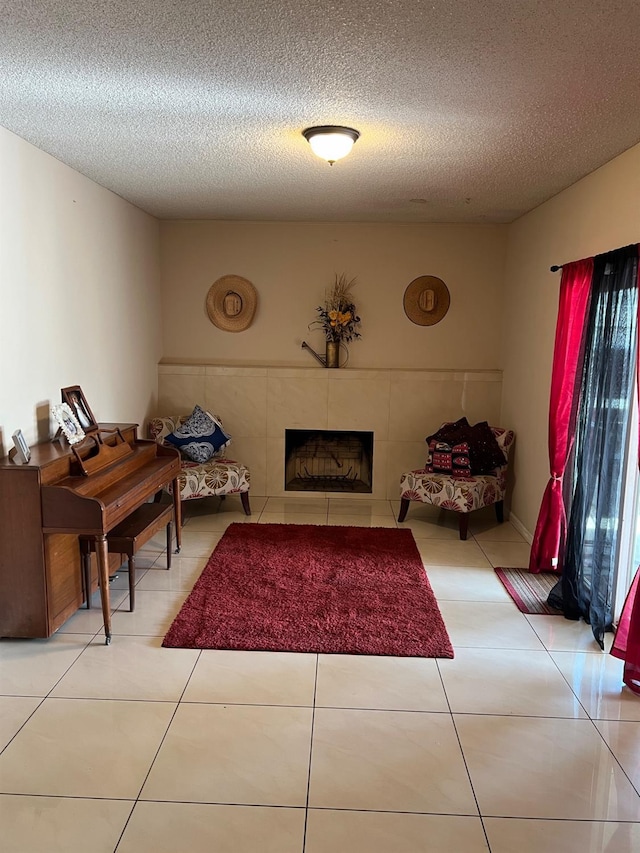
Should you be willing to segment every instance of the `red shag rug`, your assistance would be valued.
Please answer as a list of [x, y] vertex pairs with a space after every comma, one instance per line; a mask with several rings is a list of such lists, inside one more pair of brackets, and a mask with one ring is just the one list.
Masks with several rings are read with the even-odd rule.
[[163, 641], [164, 647], [252, 650], [453, 658], [453, 649], [414, 540], [409, 530], [336, 526], [234, 523], [229, 526]]

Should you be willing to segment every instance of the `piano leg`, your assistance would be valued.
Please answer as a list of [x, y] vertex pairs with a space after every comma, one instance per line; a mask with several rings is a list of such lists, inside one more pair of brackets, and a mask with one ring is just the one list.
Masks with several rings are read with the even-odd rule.
[[109, 645], [111, 641], [111, 623], [110, 600], [109, 577], [109, 564], [107, 538], [106, 534], [96, 535], [96, 551], [101, 600], [103, 615], [105, 635], [105, 644]]
[[172, 488], [174, 507], [174, 516], [176, 532], [176, 553], [180, 553], [181, 547], [182, 514], [182, 505], [180, 497], [179, 484], [178, 478], [175, 478], [172, 482]]

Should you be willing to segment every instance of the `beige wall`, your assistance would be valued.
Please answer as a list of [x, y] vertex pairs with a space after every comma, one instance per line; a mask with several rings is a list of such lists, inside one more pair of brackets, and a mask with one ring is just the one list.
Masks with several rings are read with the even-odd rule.
[[516, 430], [515, 483], [512, 512], [530, 534], [534, 531], [540, 502], [548, 477], [548, 421], [550, 378], [558, 304], [560, 274], [548, 271], [551, 265], [580, 259], [640, 241], [640, 144], [623, 154], [511, 225], [509, 231], [505, 284], [502, 423]]
[[41, 438], [47, 438], [50, 405], [60, 402], [60, 387], [80, 384], [98, 420], [141, 421], [155, 405], [158, 360], [161, 356], [158, 221], [8, 131], [0, 127], [0, 270], [0, 432], [6, 451], [12, 447], [11, 434], [20, 427], [30, 443], [35, 441], [40, 427]]
[[[48, 410], [64, 385], [81, 384], [99, 420], [140, 420], [156, 409], [157, 361], [164, 360], [311, 367], [316, 362], [299, 348], [303, 338], [322, 351], [322, 335], [307, 328], [336, 271], [359, 278], [354, 294], [363, 322], [363, 339], [350, 347], [350, 367], [461, 370], [505, 369], [501, 423], [516, 430], [514, 515], [532, 532], [547, 476], [547, 426], [549, 383], [560, 274], [548, 273], [550, 264], [576, 259], [640, 240], [640, 146], [636, 146], [509, 227], [306, 223], [158, 222], [149, 216], [0, 127], [0, 263], [0, 432], [8, 449], [14, 429], [22, 428], [29, 442], [36, 440], [39, 411], [48, 422]], [[245, 276], [257, 286], [260, 302], [253, 327], [241, 334], [226, 333], [211, 325], [205, 310], [206, 294], [213, 280], [229, 272]], [[448, 317], [435, 327], [418, 327], [405, 317], [401, 298], [411, 279], [429, 273], [443, 278], [452, 293]]]
[[[304, 339], [322, 353], [325, 347], [321, 333], [307, 329], [336, 273], [358, 278], [353, 297], [362, 320], [362, 339], [350, 345], [350, 367], [393, 368], [495, 369], [500, 366], [500, 336], [506, 226], [415, 225], [174, 221], [161, 223], [162, 290], [165, 358], [169, 361], [188, 359], [212, 363], [307, 366], [317, 363], [299, 347]], [[258, 290], [259, 304], [253, 325], [243, 333], [229, 333], [216, 328], [206, 316], [206, 295], [212, 283], [225, 273], [247, 277]], [[442, 277], [451, 292], [451, 306], [446, 318], [431, 328], [410, 323], [403, 310], [403, 293], [410, 282], [421, 274]]]

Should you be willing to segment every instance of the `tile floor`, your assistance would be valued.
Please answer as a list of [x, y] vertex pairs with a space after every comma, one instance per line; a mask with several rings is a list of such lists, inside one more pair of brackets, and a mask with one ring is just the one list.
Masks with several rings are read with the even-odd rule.
[[455, 520], [424, 506], [413, 505], [403, 526], [412, 530], [455, 648], [455, 660], [161, 649], [162, 638], [229, 522], [342, 524], [395, 527], [397, 502], [311, 498], [266, 499], [252, 496], [253, 516], [247, 520], [235, 499], [194, 502], [189, 507], [182, 552], [166, 572], [161, 536], [141, 554], [136, 612], [128, 613], [126, 573], [112, 582], [114, 641], [105, 647], [99, 609], [78, 611], [49, 641], [0, 641], [0, 849], [5, 853], [330, 853], [626, 853], [640, 848], [640, 700], [621, 686], [622, 663], [598, 650], [587, 626], [558, 617], [521, 615], [491, 570], [493, 565], [526, 566], [529, 547], [510, 524], [497, 525], [491, 513], [472, 517], [468, 542], [458, 541]]

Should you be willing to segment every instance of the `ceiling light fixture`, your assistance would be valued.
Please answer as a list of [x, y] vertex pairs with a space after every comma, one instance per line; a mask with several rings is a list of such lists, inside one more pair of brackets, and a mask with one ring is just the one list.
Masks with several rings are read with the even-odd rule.
[[330, 165], [349, 154], [354, 144], [360, 136], [360, 132], [352, 128], [337, 126], [317, 126], [305, 129], [302, 134], [309, 143], [314, 153], [319, 157], [328, 161]]

